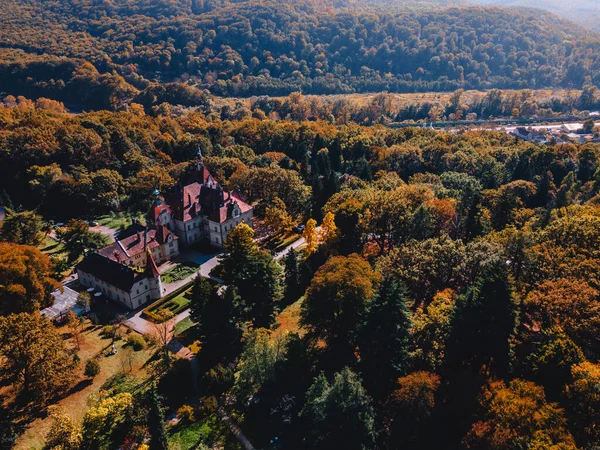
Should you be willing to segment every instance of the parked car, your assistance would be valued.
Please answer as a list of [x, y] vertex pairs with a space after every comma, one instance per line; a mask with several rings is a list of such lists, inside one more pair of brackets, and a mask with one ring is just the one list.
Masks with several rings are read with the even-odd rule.
[[302, 233], [304, 231], [305, 227], [305, 225], [304, 224], [300, 224], [294, 227], [294, 231], [298, 233]]
[[90, 227], [95, 227], [99, 225], [99, 223], [95, 221], [90, 221], [89, 224]]

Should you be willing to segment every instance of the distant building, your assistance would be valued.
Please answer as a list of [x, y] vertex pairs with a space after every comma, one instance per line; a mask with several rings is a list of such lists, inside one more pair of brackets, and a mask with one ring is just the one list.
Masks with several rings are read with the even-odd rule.
[[148, 249], [145, 268], [130, 267], [97, 253], [89, 254], [77, 265], [76, 269], [80, 284], [85, 287], [90, 287], [103, 294], [107, 297], [122, 304], [129, 309], [135, 309], [147, 303], [161, 298], [163, 290], [159, 271], [150, 251]]
[[226, 192], [222, 188], [205, 167], [199, 154], [199, 161], [194, 178], [185, 184], [181, 183], [162, 194], [155, 190], [155, 201], [147, 217], [147, 222], [156, 228], [161, 226], [165, 227], [177, 235], [183, 245], [189, 245], [203, 238], [208, 238], [213, 246], [222, 247], [229, 233], [234, 227], [243, 222], [252, 227], [253, 207], [244, 202], [238, 191]]

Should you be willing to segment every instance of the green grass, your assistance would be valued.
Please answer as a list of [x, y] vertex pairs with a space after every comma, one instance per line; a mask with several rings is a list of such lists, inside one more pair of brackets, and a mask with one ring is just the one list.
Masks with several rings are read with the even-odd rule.
[[62, 263], [64, 263], [64, 267], [60, 267], [62, 271], [60, 275], [64, 277], [68, 276], [81, 258], [75, 261], [69, 263], [67, 254], [64, 248], [64, 244], [60, 243], [46, 235], [42, 240], [38, 246], [38, 248], [41, 252], [54, 259], [58, 260]]
[[199, 265], [191, 262], [187, 262], [176, 266], [170, 269], [163, 274], [161, 276], [163, 283], [173, 283], [184, 279], [192, 275], [198, 271]]
[[170, 448], [181, 450], [196, 449], [199, 443], [209, 444], [213, 439], [214, 433], [211, 424], [211, 422], [215, 420], [214, 418], [210, 418], [180, 427], [174, 427], [174, 431], [169, 438]]
[[183, 333], [196, 324], [188, 317], [177, 323], [174, 329], [174, 335], [177, 336]]
[[[117, 230], [126, 229], [131, 223], [131, 213], [110, 213], [110, 214], [99, 217], [96, 221], [101, 225]], [[136, 213], [135, 215], [142, 225], [146, 225], [144, 214], [140, 213]]]

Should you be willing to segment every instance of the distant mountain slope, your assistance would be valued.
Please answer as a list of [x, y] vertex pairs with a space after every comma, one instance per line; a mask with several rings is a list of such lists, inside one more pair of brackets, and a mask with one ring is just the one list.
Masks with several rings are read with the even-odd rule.
[[561, 0], [472, 0], [470, 1], [481, 5], [496, 6], [521, 6], [544, 9], [592, 29], [600, 31], [600, 0], [577, 0], [573, 1]]
[[581, 87], [588, 79], [600, 86], [600, 36], [550, 14], [532, 10], [450, 6], [410, 1], [411, 7], [403, 8], [398, 2], [373, 4], [348, 2], [338, 3], [282, 2], [270, 0], [241, 2], [189, 0], [0, 0], [0, 85], [3, 90], [35, 97], [41, 95], [103, 107], [116, 104], [149, 87], [151, 82], [186, 81], [220, 95], [279, 95], [297, 91], [317, 94], [386, 91], [404, 92], [452, 90], [462, 87], [478, 89], [493, 88]]

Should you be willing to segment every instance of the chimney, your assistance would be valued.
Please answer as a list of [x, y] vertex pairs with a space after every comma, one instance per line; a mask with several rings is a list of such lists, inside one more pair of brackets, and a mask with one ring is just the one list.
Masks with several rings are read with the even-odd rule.
[[188, 206], [191, 206], [192, 202], [191, 195], [192, 194], [188, 193]]

